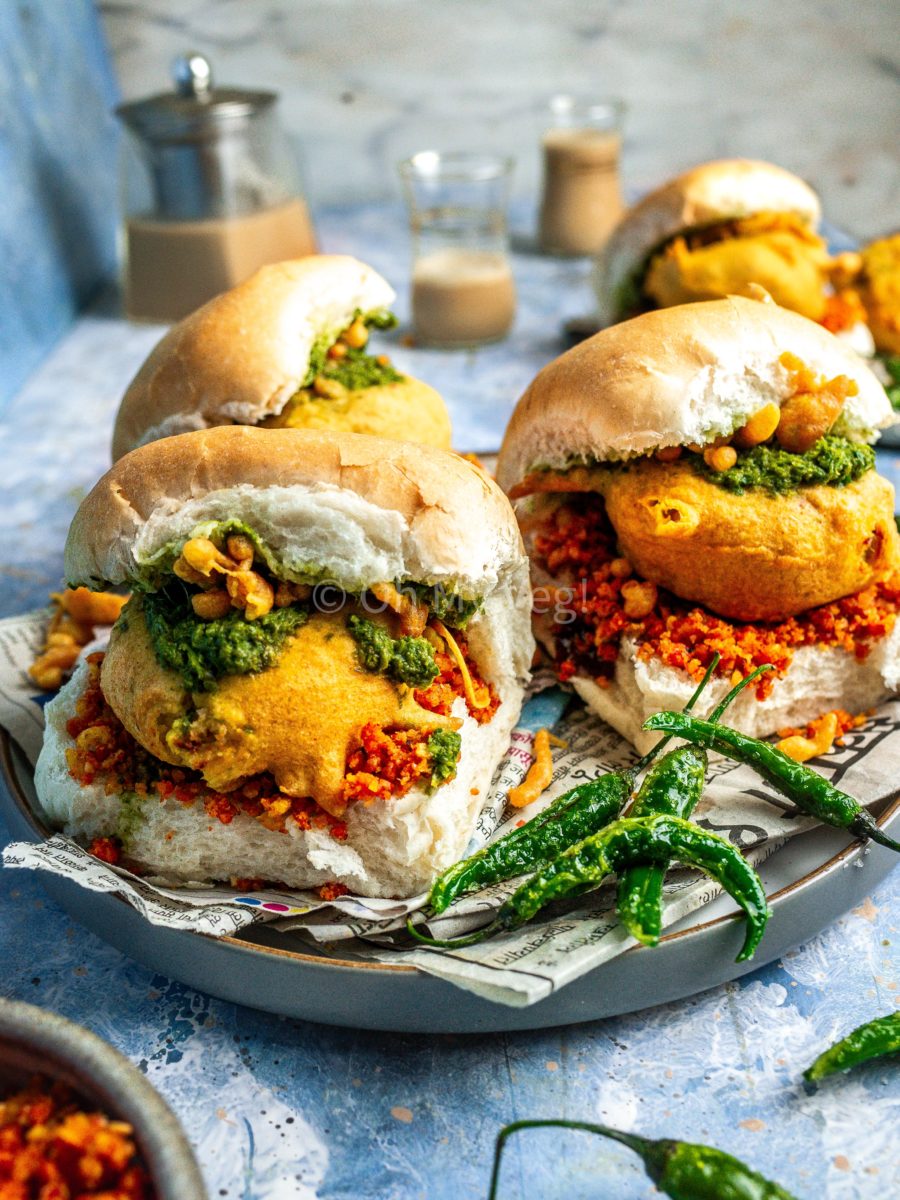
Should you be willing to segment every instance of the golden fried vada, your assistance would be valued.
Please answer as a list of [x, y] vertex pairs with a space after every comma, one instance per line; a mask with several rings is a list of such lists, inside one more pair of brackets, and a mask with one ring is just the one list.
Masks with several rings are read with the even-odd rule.
[[403, 377], [400, 381], [347, 392], [334, 398], [321, 398], [312, 388], [301, 389], [293, 395], [280, 413], [264, 420], [262, 426], [268, 428], [301, 428], [361, 433], [385, 437], [397, 437], [397, 430], [408, 429], [414, 421], [415, 441], [449, 449], [450, 429], [448, 415], [442, 397], [435, 389], [415, 378]]
[[900, 564], [900, 543], [893, 517], [893, 486], [871, 469], [846, 487], [820, 486], [803, 488], [784, 495], [754, 489], [737, 496], [712, 482], [684, 459], [698, 457], [690, 454], [671, 464], [643, 458], [625, 470], [609, 472], [600, 489], [621, 551], [638, 575], [716, 613], [742, 621], [776, 621], [854, 593], [884, 577]]

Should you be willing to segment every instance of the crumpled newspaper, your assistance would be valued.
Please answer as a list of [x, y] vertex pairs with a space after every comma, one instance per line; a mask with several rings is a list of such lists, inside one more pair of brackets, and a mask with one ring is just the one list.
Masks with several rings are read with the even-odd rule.
[[[254, 892], [244, 895], [231, 889], [159, 887], [149, 880], [100, 862], [62, 834], [40, 842], [14, 842], [3, 851], [4, 866], [54, 871], [93, 891], [118, 893], [152, 924], [216, 936], [233, 935], [248, 925], [263, 922], [324, 952], [335, 946], [340, 957], [408, 964], [496, 1002], [518, 1007], [534, 1003], [636, 944], [616, 919], [612, 886], [580, 898], [562, 912], [449, 954], [410, 945], [405, 919], [424, 905], [425, 896], [396, 901], [347, 896], [326, 902], [312, 892]], [[550, 671], [537, 677], [509, 747], [496, 773], [468, 852], [519, 825], [525, 812], [506, 808], [507, 791], [523, 779], [530, 764], [533, 732], [547, 726], [567, 745], [554, 753], [553, 783], [527, 813], [529, 819], [567, 789], [632, 761], [632, 749], [609, 727], [555, 686]], [[728, 837], [757, 866], [791, 838], [817, 824], [764, 785], [750, 769], [719, 759], [712, 761], [707, 791], [693, 818], [702, 826]], [[0, 621], [0, 722], [24, 753], [18, 786], [29, 795], [30, 771], [41, 748], [43, 700], [25, 673], [40, 645], [47, 614], [39, 612]], [[895, 793], [900, 760], [900, 700], [885, 703], [863, 728], [850, 731], [820, 767], [832, 780], [870, 806]], [[428, 925], [434, 935], [451, 938], [482, 924], [517, 886], [514, 880], [466, 897]], [[693, 871], [676, 869], [666, 878], [664, 924], [669, 926], [720, 894], [718, 885]]]

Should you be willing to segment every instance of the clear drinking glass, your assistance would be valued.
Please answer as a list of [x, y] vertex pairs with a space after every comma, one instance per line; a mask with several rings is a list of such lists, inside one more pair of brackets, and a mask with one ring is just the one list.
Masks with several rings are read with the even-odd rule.
[[547, 117], [548, 123], [542, 138], [544, 174], [539, 223], [540, 248], [546, 253], [569, 256], [590, 255], [598, 252], [624, 209], [618, 170], [625, 105], [617, 99], [596, 100], [572, 95], [556, 95], [549, 102]]
[[398, 164], [407, 200], [413, 244], [412, 292], [411, 301], [414, 338], [421, 344], [449, 348], [465, 348], [496, 341], [508, 334], [515, 315], [516, 296], [509, 256], [507, 209], [513, 159], [496, 154], [424, 151]]

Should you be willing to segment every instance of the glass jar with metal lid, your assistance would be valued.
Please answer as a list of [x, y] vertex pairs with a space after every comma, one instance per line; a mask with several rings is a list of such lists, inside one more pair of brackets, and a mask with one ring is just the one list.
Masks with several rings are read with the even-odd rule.
[[295, 158], [277, 119], [277, 93], [213, 87], [210, 65], [200, 54], [188, 54], [174, 62], [175, 90], [122, 105], [115, 111], [127, 129], [122, 158], [124, 296], [127, 315], [138, 320], [169, 321], [178, 319], [220, 292], [235, 285], [266, 263], [316, 253], [316, 241]]

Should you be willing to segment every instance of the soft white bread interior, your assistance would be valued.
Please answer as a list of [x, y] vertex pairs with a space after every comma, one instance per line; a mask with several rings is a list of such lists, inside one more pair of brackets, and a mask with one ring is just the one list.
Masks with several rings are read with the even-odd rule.
[[124, 822], [121, 796], [106, 793], [103, 784], [79, 785], [68, 772], [65, 751], [73, 745], [65, 726], [85, 685], [86, 669], [83, 665], [47, 707], [45, 739], [35, 772], [35, 787], [47, 822], [86, 846], [96, 837], [119, 836], [127, 824], [125, 846], [128, 862], [158, 880], [174, 884], [208, 884], [240, 878], [256, 878], [304, 889], [338, 881], [360, 896], [405, 897], [423, 893], [440, 871], [463, 856], [519, 711], [522, 693], [520, 683], [508, 679], [499, 686], [502, 703], [491, 723], [480, 725], [465, 714], [465, 703], [458, 701], [453, 713], [462, 718], [462, 746], [456, 777], [431, 793], [416, 789], [399, 798], [351, 805], [346, 814], [347, 840], [337, 842], [326, 829], [303, 830], [291, 824], [285, 833], [266, 829], [259, 821], [240, 812], [228, 826], [207, 815], [200, 800], [189, 805], [151, 797], [138, 807], [129, 799]]
[[[770, 696], [759, 702], [752, 684], [729, 707], [725, 723], [754, 737], [765, 737], [787, 727], [800, 727], [827, 712], [840, 708], [853, 714], [866, 712], [900, 689], [900, 621], [889, 634], [874, 643], [867, 658], [860, 660], [840, 647], [798, 647], [785, 674], [776, 680]], [[609, 687], [602, 688], [587, 677], [575, 676], [570, 683], [590, 708], [644, 754], [660, 737], [642, 730], [643, 722], [657, 711], [672, 709], [681, 711], [697, 685], [684, 671], [664, 665], [659, 659], [638, 657], [634, 639], [624, 638]], [[731, 680], [716, 678], [711, 680], [697, 709], [698, 714], [709, 713], [731, 688]]]
[[312, 347], [321, 336], [336, 336], [352, 322], [354, 315], [390, 306], [396, 294], [385, 279], [370, 267], [351, 256], [319, 255], [264, 266], [240, 285], [216, 297], [172, 327], [153, 350], [125, 392], [117, 415], [112, 444], [113, 460], [143, 443], [183, 432], [229, 423], [254, 425], [271, 415], [278, 414], [306, 377]]
[[821, 217], [821, 206], [816, 193], [801, 179], [787, 170], [766, 162], [740, 159], [711, 161], [694, 167], [650, 193], [628, 210], [613, 231], [597, 260], [594, 279], [602, 324], [612, 323], [623, 316], [621, 300], [623, 290], [642, 268], [647, 258], [657, 248], [681, 232], [766, 212], [791, 214], [815, 229]]
[[795, 390], [792, 374], [778, 359], [787, 351], [827, 380], [844, 374], [857, 383], [858, 394], [847, 399], [833, 431], [859, 441], [874, 440], [877, 430], [896, 422], [895, 414], [877, 377], [854, 351], [815, 322], [769, 303], [734, 297], [652, 311], [598, 333], [551, 362], [538, 374], [519, 401], [504, 437], [496, 470], [500, 484], [508, 493], [535, 469], [563, 469], [576, 463], [621, 460], [669, 446], [708, 442], [733, 433], [757, 410], [770, 401], [780, 406]]
[[486, 473], [458, 455], [434, 448], [356, 434], [231, 426], [180, 435], [143, 446], [117, 462], [84, 499], [71, 526], [64, 555], [67, 579], [96, 587], [131, 583], [144, 577], [172, 540], [186, 539], [200, 523], [235, 518], [249, 524], [277, 556], [282, 576], [302, 582], [325, 580], [354, 593], [376, 582], [405, 579], [451, 587], [468, 598], [489, 596], [503, 586], [515, 591], [523, 636], [515, 641], [517, 661], [529, 656], [527, 561], [515, 516], [506, 497]]

